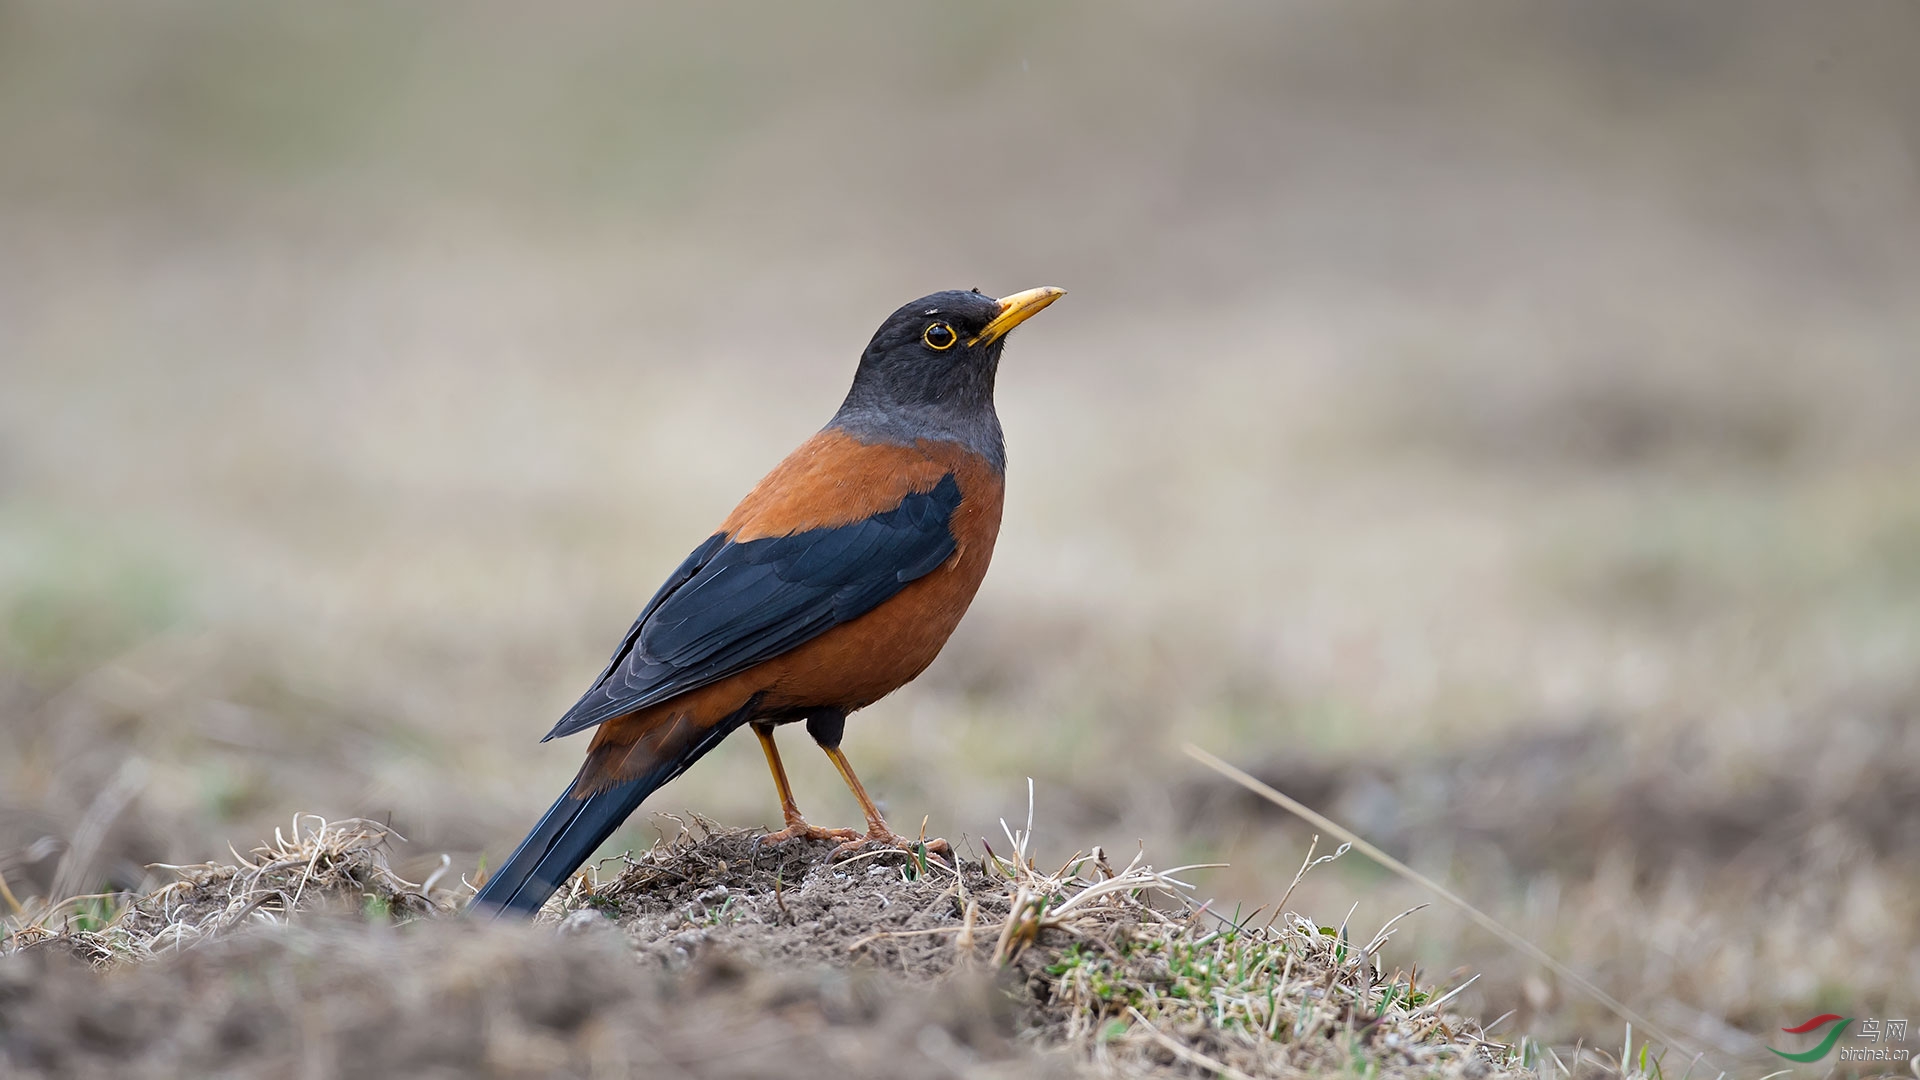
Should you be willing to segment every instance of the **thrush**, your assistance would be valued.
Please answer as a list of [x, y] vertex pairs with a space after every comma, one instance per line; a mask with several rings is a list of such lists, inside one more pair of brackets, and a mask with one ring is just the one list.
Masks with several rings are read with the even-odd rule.
[[[1001, 520], [1006, 459], [1002, 429], [994, 407], [995, 378], [1008, 332], [1064, 295], [1058, 288], [1036, 288], [997, 300], [974, 291], [937, 292], [901, 307], [883, 322], [860, 357], [851, 388], [829, 423], [780, 462], [670, 575], [640, 613], [593, 684], [542, 741], [596, 728], [579, 774], [472, 901], [484, 911], [532, 913], [652, 794], [741, 727], [752, 727], [764, 752], [779, 798], [785, 826], [762, 841], [836, 840], [835, 857], [871, 844], [909, 846], [887, 824], [840, 748], [846, 717], [914, 679], [933, 661], [968, 609], [988, 568]], [[778, 726], [799, 722], [830, 759], [863, 809], [866, 831], [818, 828], [802, 818], [774, 741]]]

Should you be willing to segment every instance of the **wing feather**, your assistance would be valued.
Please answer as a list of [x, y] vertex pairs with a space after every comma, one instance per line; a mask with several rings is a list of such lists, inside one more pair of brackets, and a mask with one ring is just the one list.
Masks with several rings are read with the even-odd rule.
[[848, 524], [735, 543], [719, 533], [698, 547], [667, 581], [639, 616], [602, 674], [545, 738], [570, 734], [713, 683], [782, 654], [840, 624], [859, 618], [944, 562], [958, 549], [950, 524], [962, 498], [956, 477], [948, 473], [930, 491], [909, 493], [896, 507]]

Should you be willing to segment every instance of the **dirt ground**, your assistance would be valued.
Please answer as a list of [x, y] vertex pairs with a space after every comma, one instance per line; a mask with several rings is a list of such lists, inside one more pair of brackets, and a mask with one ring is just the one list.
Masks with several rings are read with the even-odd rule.
[[869, 971], [752, 968], [711, 956], [675, 978], [634, 964], [614, 932], [549, 933], [447, 922], [398, 928], [322, 927], [255, 933], [189, 953], [163, 965], [104, 976], [44, 948], [0, 965], [0, 1059], [19, 1077], [583, 1076], [815, 1077], [957, 1077], [1073, 1075], [1070, 1064], [1034, 1060], [1012, 1038], [1010, 1020], [986, 987], [913, 988]]
[[[672, 840], [617, 861], [597, 884], [577, 877], [534, 926], [463, 917], [467, 889], [410, 885], [389, 870], [390, 833], [365, 823], [322, 825], [243, 864], [183, 868], [180, 883], [88, 921], [74, 917], [18, 931], [0, 945], [0, 1060], [14, 1076], [512, 1076], [887, 1077], [1286, 1075], [1364, 1063], [1380, 1076], [1518, 1076], [1519, 1052], [1493, 1041], [1380, 961], [1377, 940], [1356, 951], [1343, 937], [1296, 919], [1234, 926], [1182, 896], [1151, 870], [1088, 858], [1086, 875], [1048, 874], [992, 856], [948, 869], [899, 852], [828, 861], [832, 845], [796, 843], [765, 851], [758, 833], [698, 823]], [[1257, 998], [1228, 1008], [1249, 987], [1226, 982], [1243, 949], [1260, 953]]]

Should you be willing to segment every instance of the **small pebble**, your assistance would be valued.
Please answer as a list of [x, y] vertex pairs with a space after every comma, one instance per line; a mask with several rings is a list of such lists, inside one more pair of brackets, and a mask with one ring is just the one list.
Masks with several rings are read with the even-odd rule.
[[556, 933], [562, 936], [571, 936], [587, 932], [592, 932], [611, 925], [607, 916], [596, 910], [584, 908], [573, 912], [564, 919], [556, 929]]

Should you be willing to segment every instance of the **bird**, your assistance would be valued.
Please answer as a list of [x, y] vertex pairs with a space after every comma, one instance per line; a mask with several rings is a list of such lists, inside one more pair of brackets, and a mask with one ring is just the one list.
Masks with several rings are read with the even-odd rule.
[[[850, 389], [829, 423], [775, 466], [669, 576], [640, 612], [598, 677], [541, 742], [596, 728], [578, 775], [505, 862], [481, 884], [471, 905], [491, 914], [531, 916], [646, 799], [739, 728], [751, 727], [761, 744], [779, 800], [785, 826], [760, 842], [837, 841], [832, 859], [876, 844], [905, 849], [913, 844], [891, 830], [840, 748], [846, 717], [910, 682], [931, 664], [959, 623], [984, 579], [1000, 527], [1007, 453], [993, 398], [996, 375], [1008, 333], [1065, 294], [1046, 286], [995, 299], [975, 289], [936, 292], [898, 308], [881, 324], [859, 358]], [[866, 832], [809, 825], [797, 806], [774, 738], [777, 727], [800, 722], [834, 765], [866, 816]], [[938, 839], [922, 850], [951, 853]]]

